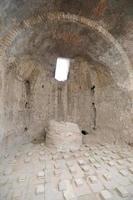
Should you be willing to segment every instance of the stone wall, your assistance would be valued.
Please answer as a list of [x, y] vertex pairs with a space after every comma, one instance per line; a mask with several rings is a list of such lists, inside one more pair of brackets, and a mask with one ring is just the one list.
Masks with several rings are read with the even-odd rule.
[[[132, 141], [132, 122], [130, 117], [131, 107], [131, 100], [129, 94], [121, 90], [114, 83], [107, 68], [97, 63], [90, 63], [80, 58], [75, 58], [71, 63], [70, 73], [67, 82], [61, 83], [54, 79], [54, 69], [50, 66], [36, 66], [37, 70], [33, 70], [29, 77], [26, 77], [25, 81], [19, 80], [20, 76], [16, 76], [15, 72], [10, 66], [5, 73], [6, 78], [4, 82], [5, 83], [3, 92], [4, 96], [4, 110], [2, 118], [3, 122], [1, 128], [4, 132], [5, 141], [7, 145], [14, 143], [19, 144], [19, 142], [27, 142], [37, 138], [44, 137], [46, 132], [48, 122], [52, 119], [59, 121], [67, 121], [77, 123], [81, 130], [87, 131], [88, 135], [84, 137], [84, 143], [109, 142], [113, 143], [120, 142], [126, 142], [128, 143]], [[24, 62], [23, 68], [18, 73], [24, 76], [24, 71], [27, 76], [26, 70], [29, 70], [27, 66], [29, 61], [27, 61], [27, 65]], [[32, 65], [31, 60], [28, 66]]]
[[[6, 142], [6, 146], [12, 143], [27, 142], [36, 138], [44, 137], [49, 120], [54, 119], [58, 121], [70, 121], [78, 124], [81, 130], [87, 131], [88, 135], [84, 137], [84, 142], [89, 143], [104, 142], [120, 142], [133, 143], [133, 138], [132, 134], [133, 126], [133, 90], [132, 51], [131, 41], [132, 39], [132, 18], [130, 13], [131, 7], [128, 0], [121, 7], [121, 2], [117, 3], [115, 2], [104, 5], [104, 9], [100, 10], [98, 1], [85, 0], [83, 4], [78, 1], [72, 0], [69, 4], [64, 1], [40, 1], [31, 0], [24, 3], [23, 1], [7, 0], [0, 3], [0, 82], [0, 143]], [[71, 67], [68, 81], [64, 83], [57, 82], [54, 78], [56, 60], [58, 56], [71, 57]], [[62, 10], [65, 13], [57, 13]]]

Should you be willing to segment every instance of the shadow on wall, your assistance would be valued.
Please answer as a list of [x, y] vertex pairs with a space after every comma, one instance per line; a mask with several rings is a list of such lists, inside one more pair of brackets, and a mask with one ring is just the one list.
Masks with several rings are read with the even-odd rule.
[[41, 130], [39, 134], [38, 132], [38, 137], [34, 138], [32, 141], [33, 144], [39, 144], [43, 142], [45, 142], [46, 138], [46, 134], [47, 132], [46, 128], [43, 128], [42, 131]]
[[83, 130], [80, 132], [84, 135], [88, 135], [89, 133], [87, 131]]

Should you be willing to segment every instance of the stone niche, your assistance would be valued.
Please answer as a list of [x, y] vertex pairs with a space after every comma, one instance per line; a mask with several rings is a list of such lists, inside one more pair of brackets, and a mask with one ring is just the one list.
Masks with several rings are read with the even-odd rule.
[[82, 144], [82, 135], [80, 130], [77, 124], [69, 122], [62, 122], [64, 121], [58, 122], [54, 120], [50, 120], [48, 127], [48, 130], [46, 136], [46, 145], [51, 148], [55, 148], [61, 151], [68, 151], [73, 150], [71, 151], [78, 150]]

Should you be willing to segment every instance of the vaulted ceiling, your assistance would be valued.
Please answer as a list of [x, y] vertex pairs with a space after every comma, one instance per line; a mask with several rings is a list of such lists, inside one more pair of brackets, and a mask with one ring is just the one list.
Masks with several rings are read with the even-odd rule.
[[[28, 56], [30, 59], [34, 60], [34, 63], [38, 63], [42, 65], [44, 62], [53, 66], [55, 60], [58, 56], [74, 58], [77, 57], [82, 57], [91, 62], [97, 62], [111, 69], [111, 73], [113, 73], [114, 79], [121, 79], [120, 82], [121, 86], [124, 82], [123, 81], [129, 78], [129, 76], [132, 58], [130, 47], [126, 48], [128, 52], [125, 52], [121, 45], [117, 44], [117, 41], [122, 43], [126, 40], [130, 40], [130, 34], [127, 39], [128, 32], [131, 32], [132, 22], [131, 24], [132, 14], [132, 0], [121, 0], [117, 1], [113, 0], [73, 0], [69, 1], [63, 0], [41, 1], [31, 0], [27, 1], [23, 0], [6, 0], [0, 2], [0, 14], [1, 12], [0, 21], [1, 51], [6, 53], [7, 64], [9, 64], [13, 61], [19, 63]], [[61, 15], [66, 15], [67, 20], [57, 16], [56, 13], [65, 13]], [[51, 21], [50, 17], [50, 13], [54, 13], [55, 17]], [[72, 14], [79, 19], [77, 21]], [[119, 74], [123, 74], [122, 78]]]

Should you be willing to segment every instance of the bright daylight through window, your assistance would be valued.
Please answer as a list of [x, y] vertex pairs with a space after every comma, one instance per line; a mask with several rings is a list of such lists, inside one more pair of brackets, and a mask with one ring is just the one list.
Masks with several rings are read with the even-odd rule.
[[67, 80], [70, 67], [70, 59], [66, 58], [57, 58], [56, 68], [55, 75], [55, 79], [59, 81], [66, 81]]

